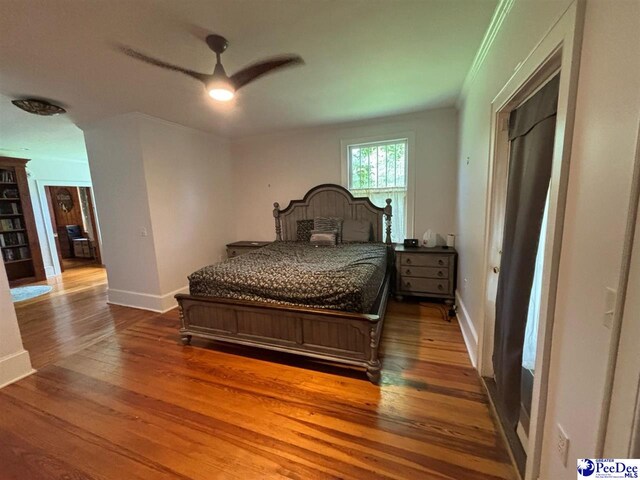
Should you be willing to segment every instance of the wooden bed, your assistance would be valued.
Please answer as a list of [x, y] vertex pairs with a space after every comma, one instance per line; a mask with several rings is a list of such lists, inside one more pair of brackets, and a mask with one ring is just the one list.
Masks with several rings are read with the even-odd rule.
[[[175, 295], [179, 305], [181, 324], [180, 334], [184, 344], [188, 344], [193, 336], [219, 341], [269, 349], [345, 364], [365, 367], [368, 379], [376, 384], [380, 378], [380, 365], [378, 351], [390, 287], [390, 270], [392, 250], [388, 250], [388, 267], [371, 312], [356, 313], [235, 299], [181, 294]], [[322, 216], [332, 216], [347, 219], [370, 220], [373, 227], [372, 238], [373, 242], [384, 242], [391, 247], [391, 200], [387, 198], [385, 208], [374, 206], [368, 198], [354, 198], [349, 191], [338, 185], [324, 184], [313, 188], [300, 200], [293, 200], [284, 210], [275, 202], [273, 211], [277, 241], [296, 241], [297, 221]]]

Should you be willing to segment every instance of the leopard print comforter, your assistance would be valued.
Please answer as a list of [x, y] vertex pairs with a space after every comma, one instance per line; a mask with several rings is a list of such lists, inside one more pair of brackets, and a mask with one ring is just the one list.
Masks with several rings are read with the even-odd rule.
[[318, 247], [302, 242], [275, 242], [265, 247], [225, 261], [202, 268], [189, 276], [190, 295], [220, 297], [364, 313], [370, 313], [385, 275], [387, 248], [383, 243], [365, 243], [343, 244], [335, 246]]

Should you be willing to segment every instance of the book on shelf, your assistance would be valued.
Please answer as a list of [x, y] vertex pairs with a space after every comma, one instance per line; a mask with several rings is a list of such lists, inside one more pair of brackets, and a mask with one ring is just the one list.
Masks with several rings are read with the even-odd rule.
[[12, 261], [16, 259], [14, 250], [10, 249], [8, 249], [3, 251], [3, 256], [5, 261]]
[[26, 259], [30, 258], [30, 254], [29, 249], [28, 247], [19, 247], [19, 258], [22, 259]]
[[1, 171], [0, 169], [0, 182], [7, 183], [15, 183], [15, 175], [13, 171], [9, 170], [2, 169]]
[[1, 219], [0, 222], [0, 226], [1, 230], [19, 230], [23, 228], [22, 224], [22, 220], [19, 218], [16, 218], [12, 219]]
[[24, 245], [27, 243], [25, 234], [22, 232], [8, 232], [6, 233], [0, 233], [0, 247], [8, 247], [16, 245]]

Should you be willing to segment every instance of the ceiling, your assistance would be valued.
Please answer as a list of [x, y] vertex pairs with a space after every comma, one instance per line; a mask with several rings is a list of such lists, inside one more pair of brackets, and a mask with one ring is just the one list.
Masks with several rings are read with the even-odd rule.
[[[0, 0], [0, 148], [14, 149], [29, 148], [28, 154], [42, 148], [55, 158], [86, 157], [81, 131], [76, 126], [126, 112], [136, 111], [206, 131], [234, 138], [286, 129], [350, 121], [454, 105], [467, 72], [489, 24], [497, 0], [52, 0]], [[169, 62], [210, 74], [216, 59], [203, 40], [212, 31], [226, 36], [231, 44], [222, 59], [228, 74], [255, 60], [280, 53], [298, 53], [307, 64], [270, 75], [242, 89], [232, 103], [220, 104], [207, 97], [202, 84], [188, 77], [138, 62], [116, 51], [114, 44], [125, 44]], [[10, 98], [33, 96], [52, 99], [69, 110], [66, 116], [40, 118], [24, 113], [8, 103]]]

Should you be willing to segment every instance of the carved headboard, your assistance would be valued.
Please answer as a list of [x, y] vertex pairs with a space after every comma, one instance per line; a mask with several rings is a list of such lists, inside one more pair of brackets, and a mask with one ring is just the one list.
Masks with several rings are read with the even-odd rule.
[[392, 214], [391, 199], [386, 199], [386, 207], [377, 207], [366, 197], [355, 198], [348, 190], [341, 186], [333, 184], [323, 184], [313, 188], [307, 192], [302, 200], [292, 200], [286, 208], [281, 210], [278, 202], [274, 203], [273, 214], [275, 218], [276, 240], [295, 241], [297, 236], [297, 220], [312, 219], [319, 216], [338, 217], [346, 219], [369, 220], [373, 227], [373, 241], [391, 244], [391, 220]]

